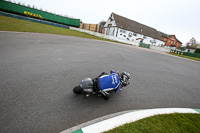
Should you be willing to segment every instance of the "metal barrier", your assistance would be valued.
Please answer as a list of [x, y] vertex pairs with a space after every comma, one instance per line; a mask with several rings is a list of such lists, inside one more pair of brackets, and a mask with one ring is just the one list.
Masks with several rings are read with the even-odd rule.
[[37, 19], [27, 17], [13, 14], [0, 11], [0, 15], [11, 17], [24, 20], [35, 22], [49, 25], [60, 27], [64, 28], [69, 29], [69, 26], [64, 25], [51, 22]]
[[150, 44], [141, 43], [140, 42], [139, 47], [150, 48]]
[[185, 52], [184, 52], [180, 50], [173, 50], [171, 49], [170, 53], [172, 53], [182, 55], [193, 57], [200, 58], [200, 54], [193, 53]]
[[200, 54], [193, 53], [185, 52], [182, 54], [188, 56], [199, 58], [200, 58]]
[[[2, 0], [0, 0], [0, 9], [7, 12], [16, 14], [23, 15], [31, 16], [37, 19], [38, 18], [42, 19], [46, 21], [49, 21], [62, 24], [64, 25], [68, 25], [72, 26], [79, 27], [80, 23], [80, 19], [74, 19], [54, 14], [44, 11], [40, 10], [25, 6], [18, 4], [13, 3], [8, 1]], [[66, 9], [68, 5], [69, 6], [68, 4], [66, 7]]]

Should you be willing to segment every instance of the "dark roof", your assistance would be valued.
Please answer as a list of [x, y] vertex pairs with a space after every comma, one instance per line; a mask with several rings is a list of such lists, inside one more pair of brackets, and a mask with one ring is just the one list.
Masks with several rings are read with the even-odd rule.
[[159, 32], [162, 37], [169, 38], [169, 35], [162, 32]]
[[[158, 31], [155, 29], [139, 23], [135, 21], [129, 19], [121, 16], [114, 13], [112, 13], [116, 23], [117, 27], [131, 31], [135, 32], [136, 33], [143, 34], [143, 35], [151, 37], [155, 39], [158, 39], [163, 41], [163, 40]], [[141, 31], [142, 29], [142, 33]]]
[[[160, 35], [163, 37], [168, 38], [173, 36], [177, 37], [174, 35], [169, 35], [159, 31]], [[182, 44], [182, 42], [181, 42], [176, 38], [177, 41]]]

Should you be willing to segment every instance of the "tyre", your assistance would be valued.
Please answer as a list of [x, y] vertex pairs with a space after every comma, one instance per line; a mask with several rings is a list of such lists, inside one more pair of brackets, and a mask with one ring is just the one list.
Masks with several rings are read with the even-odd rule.
[[73, 90], [74, 93], [77, 94], [82, 94], [83, 90], [80, 86], [76, 86]]

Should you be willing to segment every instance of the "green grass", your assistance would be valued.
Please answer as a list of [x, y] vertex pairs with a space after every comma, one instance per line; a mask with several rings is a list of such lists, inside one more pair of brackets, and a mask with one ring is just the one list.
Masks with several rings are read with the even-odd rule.
[[180, 55], [172, 53], [169, 53], [169, 54], [181, 57], [186, 58], [192, 59], [195, 60], [200, 61], [200, 58], [193, 57], [184, 55]]
[[113, 42], [120, 43], [120, 42], [113, 41], [106, 39], [105, 39], [91, 35], [86, 33], [82, 33], [82, 32], [72, 30], [59, 27], [43, 24], [38, 23], [24, 20], [8, 17], [0, 15], [0, 30], [3, 31], [9, 31], [26, 32], [42, 33], [55, 34], [62, 35], [73, 36], [85, 38], [94, 39], [100, 40]]
[[200, 114], [180, 114], [176, 113], [174, 114], [157, 115], [155, 116], [146, 118], [132, 123], [126, 124], [122, 126], [116, 128], [109, 131], [103, 133], [200, 133]]

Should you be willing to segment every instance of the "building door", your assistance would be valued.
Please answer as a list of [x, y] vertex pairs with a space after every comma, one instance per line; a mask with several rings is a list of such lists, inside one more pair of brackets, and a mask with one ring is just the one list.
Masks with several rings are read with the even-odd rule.
[[106, 35], [109, 35], [110, 33], [110, 28], [112, 24], [108, 24], [108, 29], [107, 27]]

